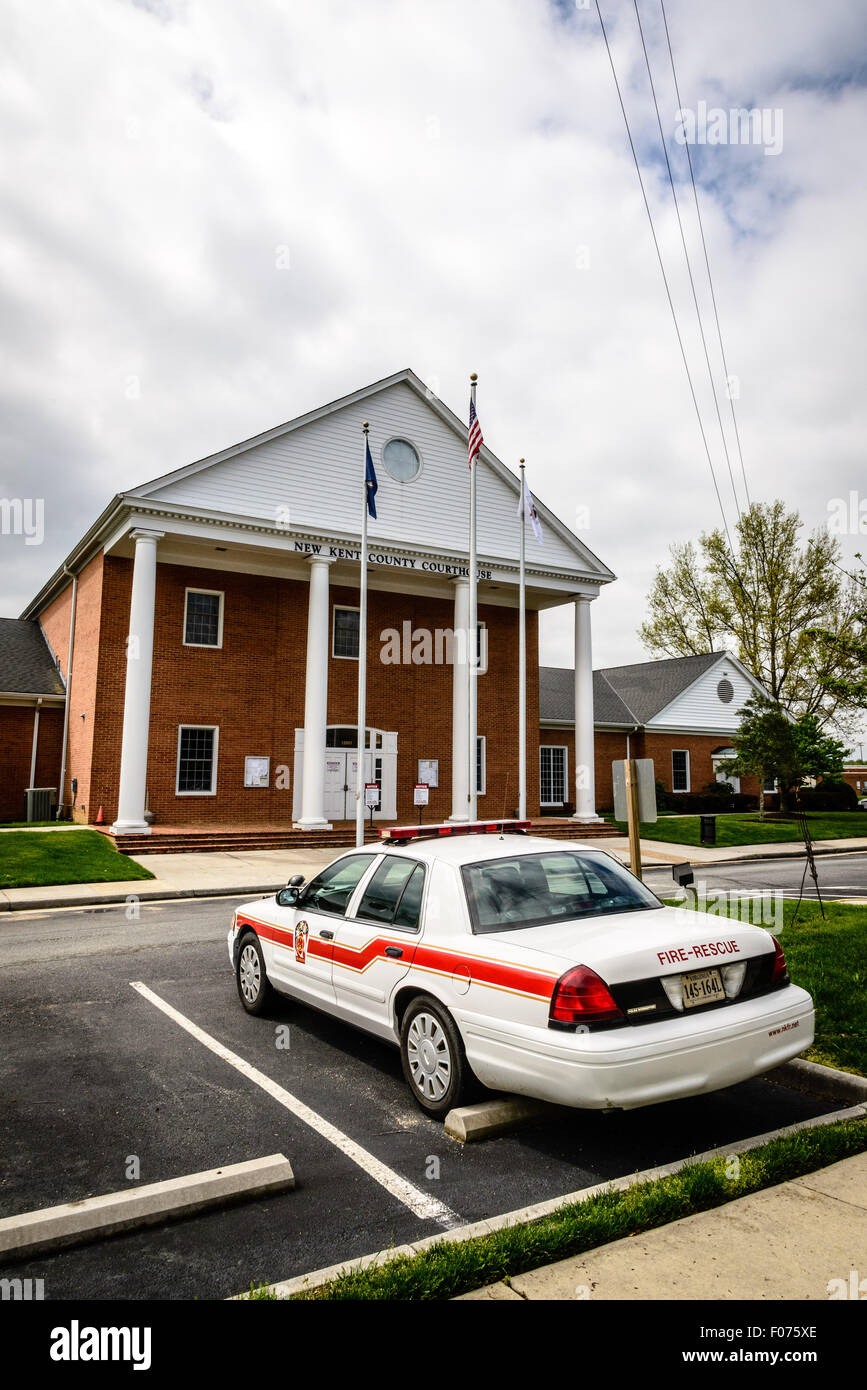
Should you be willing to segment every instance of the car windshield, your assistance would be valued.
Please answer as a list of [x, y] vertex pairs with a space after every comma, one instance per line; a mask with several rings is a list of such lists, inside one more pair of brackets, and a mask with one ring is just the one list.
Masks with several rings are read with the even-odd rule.
[[613, 859], [603, 854], [578, 850], [565, 850], [561, 852], [517, 855], [464, 866], [462, 872], [474, 933], [485, 933], [512, 930], [612, 913], [662, 907], [660, 900], [636, 878]]

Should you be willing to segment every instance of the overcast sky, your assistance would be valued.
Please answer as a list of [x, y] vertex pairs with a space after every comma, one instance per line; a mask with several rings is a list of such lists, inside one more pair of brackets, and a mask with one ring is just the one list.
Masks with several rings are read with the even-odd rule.
[[[594, 6], [547, 0], [314, 0], [76, 0], [6, 0], [0, 21], [0, 321], [0, 497], [45, 497], [45, 543], [1, 536], [0, 613], [17, 615], [115, 492], [191, 461], [409, 365], [458, 413], [465, 414], [469, 371], [480, 373], [478, 405], [487, 443], [511, 467], [524, 454], [531, 486], [620, 576], [594, 607], [594, 664], [642, 659], [636, 631], [654, 569], [670, 546], [721, 520]], [[829, 502], [865, 485], [867, 7], [862, 0], [668, 0], [667, 11], [684, 108], [765, 110], [765, 143], [695, 144], [703, 216], [752, 498], [785, 497], [811, 528], [826, 525]], [[601, 0], [730, 524], [735, 508], [692, 306], [632, 0]], [[658, 0], [639, 0], [716, 376], [722, 378], [683, 145], [676, 141], [676, 102]], [[564, 614], [545, 619], [543, 659], [564, 666], [571, 660], [571, 624]], [[722, 396], [740, 501], [744, 487]]]

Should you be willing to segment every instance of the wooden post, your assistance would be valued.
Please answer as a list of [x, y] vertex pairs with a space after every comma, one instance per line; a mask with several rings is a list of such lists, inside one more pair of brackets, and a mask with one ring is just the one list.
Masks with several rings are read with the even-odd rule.
[[625, 760], [625, 782], [627, 801], [628, 827], [630, 851], [630, 867], [637, 878], [642, 878], [638, 797], [638, 781], [636, 759], [630, 758]]

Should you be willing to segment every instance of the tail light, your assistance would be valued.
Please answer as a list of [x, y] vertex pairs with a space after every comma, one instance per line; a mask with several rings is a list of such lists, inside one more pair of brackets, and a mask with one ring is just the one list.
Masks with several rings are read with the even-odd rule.
[[617, 1005], [604, 981], [589, 967], [580, 965], [569, 970], [558, 980], [553, 992], [549, 1012], [549, 1024], [575, 1025], [613, 1021], [625, 1017]]
[[771, 938], [774, 944], [775, 952], [775, 956], [771, 980], [772, 986], [788, 983], [789, 979], [786, 960], [782, 947], [776, 937], [772, 933]]

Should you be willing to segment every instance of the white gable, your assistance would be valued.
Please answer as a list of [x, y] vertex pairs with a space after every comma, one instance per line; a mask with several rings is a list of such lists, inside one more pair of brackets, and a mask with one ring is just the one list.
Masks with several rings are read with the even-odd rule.
[[[198, 512], [216, 513], [273, 524], [281, 520], [291, 533], [333, 533], [350, 538], [359, 536], [363, 447], [362, 422], [370, 423], [370, 444], [379, 486], [376, 498], [377, 519], [369, 522], [370, 544], [413, 546], [449, 553], [467, 550], [469, 478], [465, 440], [444, 417], [451, 414], [438, 401], [426, 399], [404, 373], [369, 393], [364, 392], [255, 441], [134, 490], [131, 495]], [[518, 481], [492, 455], [481, 461], [478, 476], [478, 551], [481, 558], [515, 563], [518, 554]], [[546, 541], [540, 548], [528, 533], [527, 568], [560, 569], [606, 579], [613, 577], [594, 555], [539, 504]], [[423, 460], [420, 474], [411, 482], [400, 483], [389, 476], [382, 459], [383, 446], [395, 436], [408, 439]]]
[[[760, 692], [761, 687], [738, 662], [729, 656], [723, 655], [720, 660], [703, 673], [690, 687], [678, 696], [647, 724], [647, 728], [653, 730], [692, 730], [733, 735], [738, 728], [742, 707], [751, 696]], [[727, 702], [720, 697], [719, 686], [725, 680], [733, 689], [732, 698]]]

